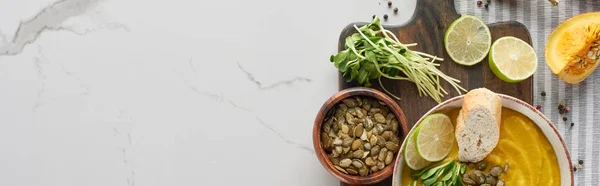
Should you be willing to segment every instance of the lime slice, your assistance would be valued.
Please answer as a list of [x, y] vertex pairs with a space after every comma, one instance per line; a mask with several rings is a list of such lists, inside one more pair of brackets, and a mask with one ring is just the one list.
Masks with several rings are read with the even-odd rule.
[[500, 38], [493, 43], [489, 55], [489, 64], [492, 71], [497, 77], [507, 82], [518, 82], [526, 79], [536, 72], [538, 64], [537, 56], [533, 48], [529, 44], [518, 38], [508, 36]]
[[419, 155], [424, 159], [431, 162], [439, 161], [445, 158], [450, 152], [453, 146], [454, 140], [454, 127], [451, 122], [450, 118], [444, 114], [437, 113], [427, 116], [419, 125], [415, 132], [415, 138], [416, 148]]
[[444, 41], [446, 50], [453, 61], [462, 65], [470, 66], [478, 63], [486, 57], [490, 48], [491, 42], [491, 34], [489, 29], [483, 21], [477, 17], [469, 15], [463, 15], [452, 23], [445, 34]]
[[416, 171], [421, 169], [431, 164], [432, 163], [422, 158], [418, 153], [414, 141], [413, 132], [411, 132], [406, 139], [406, 142], [404, 152], [405, 161], [408, 167]]

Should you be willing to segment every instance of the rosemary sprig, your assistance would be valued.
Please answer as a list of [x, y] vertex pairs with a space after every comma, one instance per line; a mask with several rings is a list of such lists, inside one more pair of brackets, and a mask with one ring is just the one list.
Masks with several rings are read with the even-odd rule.
[[330, 61], [342, 72], [347, 81], [356, 80], [360, 85], [367, 86], [371, 86], [370, 79], [377, 79], [384, 91], [397, 99], [401, 99], [394, 95], [385, 88], [381, 82], [381, 77], [397, 80], [405, 80], [415, 83], [420, 96], [429, 96], [439, 103], [442, 97], [448, 93], [440, 84], [440, 79], [447, 82], [460, 94], [467, 91], [459, 85], [460, 81], [445, 74], [437, 68], [440, 64], [434, 62], [443, 60], [442, 58], [421, 52], [413, 51], [407, 48], [418, 44], [402, 44], [392, 32], [383, 28], [378, 17], [375, 17], [371, 23], [360, 28], [354, 25], [357, 32], [346, 38], [345, 49], [337, 54], [330, 57]]

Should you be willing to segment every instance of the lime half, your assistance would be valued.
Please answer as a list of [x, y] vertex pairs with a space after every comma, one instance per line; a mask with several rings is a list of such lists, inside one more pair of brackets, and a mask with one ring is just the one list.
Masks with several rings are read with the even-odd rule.
[[415, 132], [411, 132], [406, 139], [406, 142], [404, 152], [405, 161], [408, 167], [414, 170], [419, 170], [431, 164], [432, 163], [422, 158], [418, 153], [416, 149], [413, 133]]
[[427, 116], [419, 125], [414, 134], [416, 147], [418, 154], [424, 159], [431, 162], [439, 161], [445, 158], [450, 152], [453, 146], [454, 140], [454, 127], [451, 122], [450, 118], [444, 114], [438, 113]]
[[444, 41], [446, 50], [453, 61], [462, 65], [470, 66], [478, 63], [486, 57], [490, 48], [491, 42], [491, 34], [489, 29], [483, 21], [477, 17], [469, 15], [463, 15], [452, 23], [445, 34]]
[[536, 72], [538, 63], [537, 55], [534, 50], [529, 44], [518, 38], [508, 36], [500, 38], [494, 42], [489, 53], [489, 64], [492, 71], [497, 77], [507, 82], [518, 82], [526, 79]]

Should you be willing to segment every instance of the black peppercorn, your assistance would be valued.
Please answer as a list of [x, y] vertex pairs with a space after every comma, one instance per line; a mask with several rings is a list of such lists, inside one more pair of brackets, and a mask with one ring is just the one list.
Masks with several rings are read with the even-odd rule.
[[546, 96], [546, 92], [542, 91], [541, 94], [541, 96]]
[[563, 121], [567, 121], [567, 117], [563, 117], [562, 119]]
[[394, 13], [397, 13], [398, 12], [398, 8], [396, 7], [393, 9]]
[[577, 171], [577, 167], [575, 167], [573, 169], [575, 173]]
[[385, 15], [383, 16], [386, 21], [388, 19], [388, 15], [387, 14], [383, 14]]
[[488, 9], [488, 4], [486, 4], [484, 5], [485, 9]]
[[373, 14], [372, 19], [375, 19], [376, 15], [374, 15]]
[[585, 162], [583, 160], [579, 160], [579, 164], [583, 164]]
[[571, 123], [570, 125], [571, 129], [574, 125], [574, 123]]
[[389, 5], [387, 6], [389, 6], [393, 5], [392, 4], [391, 0], [390, 2], [389, 0], [387, 4]]

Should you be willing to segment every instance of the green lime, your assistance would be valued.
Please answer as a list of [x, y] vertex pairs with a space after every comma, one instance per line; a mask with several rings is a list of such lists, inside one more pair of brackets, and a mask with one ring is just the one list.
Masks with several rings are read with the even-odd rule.
[[454, 135], [454, 127], [450, 119], [447, 115], [439, 113], [428, 115], [422, 122], [421, 122], [414, 133], [415, 142], [417, 151], [420, 156], [424, 159], [431, 162], [439, 161], [445, 158], [449, 154], [452, 149], [455, 138]]
[[508, 82], [518, 82], [526, 79], [535, 73], [537, 69], [538, 61], [537, 56], [533, 48], [529, 44], [518, 38], [508, 36], [500, 38], [493, 43], [489, 53], [489, 65], [493, 73], [502, 80]]
[[487, 56], [491, 43], [491, 34], [489, 29], [485, 23], [480, 18], [469, 15], [464, 15], [453, 22], [447, 30], [444, 37], [444, 42], [446, 50], [451, 59], [457, 63], [469, 66], [476, 64], [483, 60]]
[[412, 134], [415, 132], [411, 132], [407, 137], [405, 141], [404, 153], [405, 161], [408, 167], [414, 170], [419, 170], [431, 164], [432, 163], [422, 158], [418, 153], [415, 144], [414, 138]]

